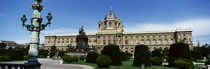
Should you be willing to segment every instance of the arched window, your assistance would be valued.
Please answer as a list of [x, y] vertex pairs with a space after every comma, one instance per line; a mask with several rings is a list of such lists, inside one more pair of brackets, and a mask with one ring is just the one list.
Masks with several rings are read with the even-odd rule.
[[106, 44], [106, 40], [103, 40], [103, 44]]
[[147, 41], [147, 45], [151, 44], [149, 38]]
[[101, 24], [99, 24], [99, 27], [101, 27]]
[[164, 44], [168, 44], [168, 40], [166, 38], [164, 41]]
[[142, 38], [141, 43], [142, 44], [144, 44], [144, 40]]
[[133, 52], [133, 48], [131, 48], [131, 52]]
[[138, 40], [136, 40], [136, 44], [139, 44]]
[[117, 23], [115, 21], [115, 27], [117, 27]]
[[126, 52], [128, 52], [128, 48], [126, 46], [125, 51]]
[[109, 23], [109, 27], [112, 27], [112, 23], [110, 21]]
[[111, 40], [108, 40], [108, 44], [111, 44]]
[[130, 44], [133, 44], [133, 40], [132, 41], [131, 39]]
[[162, 44], [162, 40], [160, 39], [159, 38], [158, 44]]
[[156, 44], [156, 40], [154, 39], [153, 38], [153, 43], [151, 44], [155, 45]]
[[120, 25], [120, 23], [118, 23], [118, 28]]
[[187, 43], [187, 39], [185, 37], [184, 39], [184, 43]]
[[128, 44], [128, 40], [125, 40], [125, 44]]
[[116, 40], [114, 40], [114, 44], [116, 44]]

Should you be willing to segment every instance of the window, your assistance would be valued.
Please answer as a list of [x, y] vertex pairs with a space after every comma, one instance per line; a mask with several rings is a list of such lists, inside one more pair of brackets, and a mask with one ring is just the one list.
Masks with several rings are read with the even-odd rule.
[[153, 38], [153, 43], [151, 44], [155, 45], [156, 44], [156, 40], [154, 39]]
[[149, 38], [147, 41], [147, 45], [151, 44]]
[[133, 40], [132, 41], [131, 39], [130, 44], [133, 44]]
[[103, 44], [106, 44], [106, 40], [103, 40]]
[[108, 44], [111, 44], [111, 40], [108, 40]]
[[112, 23], [110, 21], [109, 23], [109, 27], [112, 27]]
[[138, 36], [135, 37], [138, 38]]
[[117, 23], [115, 21], [115, 25], [117, 28]]
[[116, 44], [116, 40], [114, 40], [114, 44]]
[[131, 48], [131, 52], [133, 52], [133, 48]]
[[164, 41], [164, 44], [168, 44], [168, 42], [166, 38]]
[[141, 43], [142, 44], [144, 44], [144, 40], [142, 38]]
[[136, 40], [136, 44], [139, 44], [138, 40]]
[[101, 27], [101, 24], [99, 24], [99, 27]]
[[125, 40], [125, 44], [128, 44], [128, 40]]
[[125, 51], [126, 52], [128, 52], [128, 48], [126, 46]]
[[158, 44], [162, 44], [162, 40], [160, 39], [159, 38]]
[[120, 26], [120, 23], [118, 23], [118, 26]]

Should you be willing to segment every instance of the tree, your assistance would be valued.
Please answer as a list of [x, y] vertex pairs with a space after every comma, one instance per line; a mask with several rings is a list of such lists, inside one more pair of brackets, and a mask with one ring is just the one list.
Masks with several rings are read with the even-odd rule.
[[136, 46], [135, 47], [135, 52], [134, 59], [133, 66], [141, 66], [143, 64], [147, 67], [151, 66], [150, 57], [150, 52], [147, 46], [145, 45], [138, 45]]
[[0, 43], [0, 48], [1, 50], [5, 48], [7, 45], [3, 43]]
[[199, 59], [202, 59], [201, 48], [202, 47], [194, 47], [192, 51], [191, 52], [192, 57], [195, 61]]
[[56, 46], [52, 46], [50, 50], [50, 56], [51, 58], [56, 55], [56, 54], [58, 50], [57, 51]]
[[162, 49], [156, 49], [151, 52], [152, 57], [161, 57], [159, 58], [163, 57]]
[[129, 60], [132, 56], [132, 54], [128, 52], [121, 52], [121, 57], [123, 62], [124, 61]]
[[169, 66], [176, 66], [174, 64], [174, 60], [179, 59], [190, 59], [191, 58], [190, 53], [189, 45], [183, 42], [179, 42], [172, 44], [170, 47], [168, 56], [169, 60]]
[[103, 55], [105, 55], [109, 56], [112, 61], [112, 65], [122, 65], [121, 53], [120, 52], [119, 46], [112, 44], [108, 44], [110, 45], [105, 46], [102, 51], [101, 54]]

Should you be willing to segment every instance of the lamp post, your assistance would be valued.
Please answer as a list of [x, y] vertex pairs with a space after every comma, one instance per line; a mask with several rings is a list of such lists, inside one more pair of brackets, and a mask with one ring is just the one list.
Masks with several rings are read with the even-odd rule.
[[41, 12], [40, 14], [41, 10], [42, 12], [44, 5], [43, 7], [40, 3], [43, 1], [41, 0], [34, 0], [35, 2], [35, 3], [31, 5], [31, 6], [34, 11], [31, 19], [31, 23], [30, 25], [26, 25], [25, 23], [27, 20], [26, 15], [23, 15], [21, 18], [23, 28], [24, 26], [29, 32], [30, 30], [30, 46], [28, 55], [29, 57], [28, 62], [25, 64], [31, 64], [31, 65], [35, 64], [36, 66], [36, 64], [40, 65], [40, 64], [37, 59], [38, 55], [38, 47], [40, 39], [39, 37], [40, 31], [44, 30], [46, 26], [50, 25], [48, 26], [50, 26], [51, 22], [50, 22], [53, 17], [52, 18], [51, 13], [48, 13], [48, 15], [46, 17], [48, 21], [46, 24], [41, 24], [42, 22]]

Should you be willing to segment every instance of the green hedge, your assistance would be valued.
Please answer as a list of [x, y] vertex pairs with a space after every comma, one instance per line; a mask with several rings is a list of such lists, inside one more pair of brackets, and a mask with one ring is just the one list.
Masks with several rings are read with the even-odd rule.
[[86, 58], [85, 56], [80, 56], [79, 59], [84, 61]]
[[98, 67], [103, 68], [108, 68], [112, 62], [110, 58], [108, 57], [110, 56], [102, 55], [98, 57], [96, 61], [98, 66]]
[[152, 60], [151, 61], [152, 65], [162, 65], [163, 59], [159, 57], [154, 57], [150, 59]]
[[90, 52], [87, 54], [86, 61], [88, 63], [96, 63], [96, 58], [97, 60], [98, 56], [101, 56], [97, 53], [95, 52]]
[[183, 69], [193, 69], [194, 65], [192, 61], [184, 59], [178, 59], [174, 60], [174, 62], [175, 66], [180, 68]]
[[141, 66], [142, 64], [146, 65], [144, 66], [147, 67], [151, 66], [150, 57], [150, 52], [147, 46], [145, 45], [138, 45], [136, 46], [135, 47], [135, 52], [134, 59], [133, 66]]
[[171, 67], [176, 66], [174, 64], [174, 60], [182, 58], [183, 59], [190, 59], [191, 56], [189, 46], [188, 44], [182, 42], [178, 42], [173, 44], [170, 46], [168, 57], [169, 61], [168, 59], [169, 63], [169, 66], [173, 66]]
[[65, 62], [78, 62], [78, 57], [77, 56], [73, 56], [65, 55], [67, 56], [63, 56], [64, 63]]
[[112, 44], [108, 44], [110, 45], [105, 46], [102, 51], [101, 53], [102, 55], [106, 55], [109, 56], [112, 61], [112, 65], [122, 65], [121, 52], [120, 54], [121, 50], [120, 52], [119, 46]]
[[132, 56], [132, 54], [127, 52], [121, 52], [121, 57], [123, 62], [124, 61], [129, 60]]
[[207, 59], [205, 63], [205, 65], [210, 65], [210, 59]]

